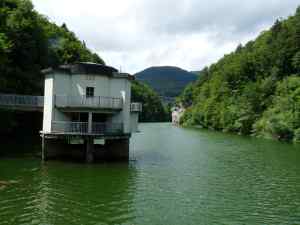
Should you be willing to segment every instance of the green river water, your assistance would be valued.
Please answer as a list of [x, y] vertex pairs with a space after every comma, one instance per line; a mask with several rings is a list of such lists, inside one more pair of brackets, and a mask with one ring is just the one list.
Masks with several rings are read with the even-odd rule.
[[[107, 163], [89, 165], [72, 162], [64, 162], [50, 161], [42, 164], [39, 159], [27, 154], [0, 157], [0, 224], [55, 224], [59, 225], [82, 224], [95, 224], [160, 225], [207, 225], [212, 224], [235, 225], [282, 225], [286, 224], [293, 225], [300, 224], [300, 145], [296, 145], [214, 132], [202, 130], [177, 128], [169, 124], [140, 124], [141, 133], [134, 134], [131, 140], [131, 163], [111, 164]], [[0, 151], [9, 151], [16, 147], [2, 146]], [[30, 146], [26, 152], [31, 153]]]

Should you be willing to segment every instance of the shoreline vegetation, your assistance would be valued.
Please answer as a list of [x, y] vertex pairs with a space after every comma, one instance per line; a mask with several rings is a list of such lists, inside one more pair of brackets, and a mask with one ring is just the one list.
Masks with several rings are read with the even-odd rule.
[[283, 20], [277, 20], [270, 30], [262, 32], [256, 40], [248, 42], [245, 46], [239, 45], [235, 52], [224, 56], [221, 60], [200, 72], [202, 75], [197, 81], [186, 87], [182, 94], [177, 99], [177, 103], [187, 109], [180, 121], [181, 126], [200, 126], [218, 131], [233, 133], [293, 142], [300, 142], [300, 7], [297, 8], [295, 15]]
[[132, 101], [134, 102], [138, 102], [142, 103], [143, 107], [142, 113], [140, 114], [139, 118], [140, 122], [167, 122], [171, 121], [171, 114], [170, 107], [166, 106], [162, 103], [162, 101], [157, 92], [156, 92], [151, 88], [147, 85], [139, 81], [134, 81], [132, 84]]

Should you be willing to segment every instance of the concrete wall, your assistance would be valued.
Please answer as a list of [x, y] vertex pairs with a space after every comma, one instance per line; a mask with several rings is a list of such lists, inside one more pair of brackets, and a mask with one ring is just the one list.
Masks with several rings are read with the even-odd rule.
[[53, 111], [54, 105], [53, 107], [54, 101], [53, 95], [54, 81], [54, 76], [52, 75], [46, 75], [45, 78], [44, 100], [44, 104], [43, 123], [43, 132], [51, 132], [51, 124], [53, 117]]
[[97, 96], [118, 97], [122, 97], [121, 92], [124, 91], [129, 94], [128, 95], [130, 98], [130, 81], [125, 78], [117, 78], [98, 75], [87, 75], [83, 74], [81, 75], [55, 74], [55, 85], [54, 94], [59, 95], [79, 96], [86, 95], [86, 87], [94, 87], [95, 89], [94, 95]]
[[110, 91], [110, 80], [107, 76], [93, 75], [72, 75], [72, 86], [70, 95], [73, 96], [79, 96], [86, 95], [86, 87], [94, 87], [95, 89], [94, 95], [97, 96], [109, 96]]
[[[86, 144], [70, 145], [67, 140], [59, 139], [45, 139], [45, 160], [54, 159], [61, 159], [86, 161]], [[117, 140], [106, 140], [104, 145], [94, 145], [94, 149], [93, 152], [95, 161], [107, 160], [112, 161], [129, 161], [129, 139], [119, 139]]]
[[72, 93], [72, 75], [66, 74], [55, 74], [55, 80], [54, 95], [71, 95]]
[[[129, 145], [130, 147], [129, 139], [120, 139], [118, 140], [106, 140], [106, 142], [104, 146], [105, 152], [105, 158], [106, 160], [123, 161], [128, 161], [129, 159]], [[95, 155], [97, 158], [97, 153]]]
[[123, 107], [122, 111], [118, 114], [114, 115], [112, 119], [112, 122], [117, 123], [123, 123], [123, 127], [124, 133], [131, 133], [131, 125], [130, 114], [131, 94], [131, 83], [129, 80], [125, 79], [114, 79], [116, 80], [114, 84], [115, 84], [113, 89], [111, 89], [112, 94], [114, 94], [121, 90], [121, 96], [123, 100]]
[[131, 133], [135, 133], [139, 131], [138, 128], [138, 123], [139, 113], [137, 112], [131, 112], [130, 116], [131, 128]]

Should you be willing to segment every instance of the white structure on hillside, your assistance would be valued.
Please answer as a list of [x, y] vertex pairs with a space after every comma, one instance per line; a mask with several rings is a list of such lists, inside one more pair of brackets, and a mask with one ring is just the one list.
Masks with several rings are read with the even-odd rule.
[[172, 110], [172, 123], [175, 125], [179, 125], [181, 117], [182, 117], [185, 111], [185, 110], [182, 106], [180, 107], [174, 107]]

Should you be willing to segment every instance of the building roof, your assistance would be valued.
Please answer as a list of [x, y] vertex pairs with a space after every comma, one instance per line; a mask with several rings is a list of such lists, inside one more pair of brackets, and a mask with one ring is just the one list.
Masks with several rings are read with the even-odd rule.
[[50, 68], [43, 70], [42, 71], [43, 74], [49, 74], [53, 73], [58, 72], [65, 74], [75, 75], [76, 74], [85, 74], [90, 75], [88, 74], [106, 76], [119, 78], [123, 78], [134, 79], [134, 76], [124, 73], [118, 73], [118, 70], [112, 67], [100, 64], [93, 63], [89, 62], [80, 62], [74, 64], [62, 65], [56, 68]]

